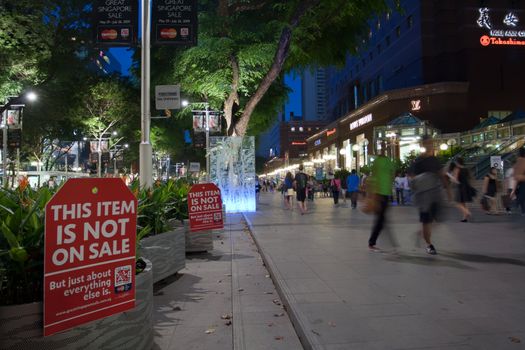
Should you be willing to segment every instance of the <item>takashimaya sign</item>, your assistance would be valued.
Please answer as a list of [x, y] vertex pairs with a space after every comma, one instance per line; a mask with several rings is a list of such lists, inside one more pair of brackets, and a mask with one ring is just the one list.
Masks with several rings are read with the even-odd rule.
[[482, 46], [497, 45], [503, 45], [520, 46], [525, 45], [525, 28], [519, 28], [519, 18], [516, 11], [510, 10], [505, 11], [497, 10], [492, 10], [486, 7], [478, 9], [479, 14], [476, 21], [478, 27], [486, 29], [488, 31], [486, 35], [481, 36], [480, 43]]
[[373, 120], [372, 114], [370, 113], [359, 119], [358, 119], [350, 124], [350, 130], [352, 130], [362, 126], [369, 123]]

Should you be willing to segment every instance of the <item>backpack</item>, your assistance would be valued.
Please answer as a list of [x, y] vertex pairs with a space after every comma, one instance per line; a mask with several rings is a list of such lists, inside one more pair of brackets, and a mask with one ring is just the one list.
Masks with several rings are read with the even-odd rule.
[[298, 173], [297, 176], [297, 181], [296, 179], [297, 185], [297, 189], [302, 189], [306, 188], [307, 180], [306, 175], [303, 173]]

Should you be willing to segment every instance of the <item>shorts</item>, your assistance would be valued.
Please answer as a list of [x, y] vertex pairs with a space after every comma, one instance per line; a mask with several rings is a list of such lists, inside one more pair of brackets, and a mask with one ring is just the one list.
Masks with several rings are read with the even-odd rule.
[[435, 202], [430, 205], [430, 206], [428, 211], [420, 211], [419, 215], [420, 217], [420, 222], [424, 224], [432, 223], [432, 222], [437, 220], [438, 213], [439, 211], [439, 203]]
[[296, 195], [297, 201], [304, 202], [306, 199], [306, 188], [302, 188], [304, 189], [297, 189], [296, 191]]

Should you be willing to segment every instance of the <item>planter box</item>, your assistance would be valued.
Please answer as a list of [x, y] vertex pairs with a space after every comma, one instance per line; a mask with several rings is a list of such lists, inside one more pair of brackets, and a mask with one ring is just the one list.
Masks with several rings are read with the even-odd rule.
[[81, 349], [89, 350], [110, 349], [132, 349], [150, 350], [153, 345], [153, 325], [152, 321], [153, 299], [152, 264], [148, 262], [147, 269], [136, 276], [136, 305], [134, 309], [86, 324], [64, 332], [43, 338], [42, 323], [43, 319], [42, 310], [42, 303], [34, 303], [0, 307], [0, 349], [32, 350]]
[[160, 234], [144, 238], [140, 242], [138, 255], [143, 257], [151, 261], [153, 265], [153, 284], [165, 278], [174, 274], [185, 267], [185, 237], [184, 228], [180, 227]]
[[202, 252], [209, 251], [213, 250], [213, 233], [219, 230], [209, 230], [194, 232], [190, 232], [189, 224], [189, 220], [184, 220], [184, 226], [186, 241], [186, 252]]

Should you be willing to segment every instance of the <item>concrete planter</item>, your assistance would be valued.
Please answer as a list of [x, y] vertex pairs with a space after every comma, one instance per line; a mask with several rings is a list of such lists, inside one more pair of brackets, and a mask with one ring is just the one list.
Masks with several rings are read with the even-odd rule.
[[184, 220], [184, 226], [186, 241], [186, 252], [200, 252], [211, 251], [213, 248], [213, 232], [216, 230], [209, 230], [194, 232], [190, 232], [189, 224], [189, 220]]
[[152, 321], [153, 299], [152, 263], [148, 262], [146, 270], [136, 276], [136, 305], [133, 310], [125, 312], [83, 325], [67, 331], [44, 338], [42, 330], [42, 303], [34, 303], [0, 307], [0, 349], [11, 350], [32, 350], [81, 349], [90, 350], [109, 349], [150, 350], [153, 345], [153, 325]]
[[180, 227], [167, 232], [145, 238], [140, 241], [139, 251], [139, 255], [151, 261], [153, 265], [153, 284], [165, 278], [174, 274], [185, 267], [185, 237], [184, 228]]

